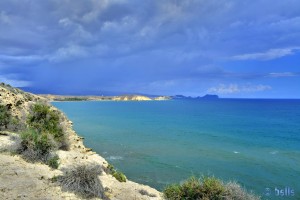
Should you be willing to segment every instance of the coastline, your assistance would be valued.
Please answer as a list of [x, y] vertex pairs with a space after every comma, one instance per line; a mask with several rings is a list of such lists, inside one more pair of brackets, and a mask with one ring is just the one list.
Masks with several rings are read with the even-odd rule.
[[[188, 189], [179, 184], [176, 186], [181, 187], [182, 192], [170, 185], [163, 189], [164, 194], [152, 187], [128, 180], [120, 171], [114, 169], [101, 155], [86, 147], [83, 142], [84, 138], [79, 136], [73, 128], [73, 122], [68, 119], [67, 115], [62, 112], [57, 104], [51, 105], [47, 99], [4, 85], [4, 87], [0, 87], [0, 103], [4, 114], [10, 114], [9, 122], [12, 126], [15, 120], [20, 120], [19, 122], [23, 127], [15, 127], [11, 129], [6, 125], [2, 126], [0, 132], [0, 165], [3, 170], [0, 176], [0, 195], [7, 199], [12, 198], [16, 199], [22, 197], [29, 199], [86, 199], [79, 195], [83, 195], [81, 188], [86, 188], [82, 181], [89, 184], [94, 180], [98, 180], [99, 184], [96, 185], [97, 193], [93, 193], [94, 199], [140, 199], [145, 200], [171, 198], [172, 195], [181, 195], [184, 190]], [[213, 177], [206, 180], [219, 182], [224, 190], [224, 195], [231, 196], [241, 192], [252, 199], [258, 199], [254, 196], [247, 194], [238, 184], [235, 191], [227, 193], [230, 189], [230, 183], [225, 183]], [[35, 159], [35, 157], [27, 157], [25, 153], [32, 149], [34, 153], [42, 150], [41, 148], [50, 148], [42, 159]], [[98, 145], [107, 148], [119, 148], [114, 144], [104, 140], [98, 142], [94, 148], [98, 150]], [[93, 166], [98, 167], [99, 171], [94, 168], [90, 172], [80, 170], [78, 175], [77, 171], [79, 167], [88, 168]], [[51, 143], [55, 136], [54, 133], [61, 134], [61, 143]], [[49, 162], [47, 156], [56, 156], [56, 162], [55, 167]], [[135, 169], [140, 166], [135, 161], [130, 167], [133, 171], [130, 176], [134, 177]], [[66, 186], [74, 183], [76, 184], [76, 189], [66, 188]], [[132, 162], [131, 155], [123, 163], [125, 167], [127, 162]], [[90, 129], [86, 127], [79, 131], [84, 134]], [[109, 113], [103, 112], [103, 120], [109, 117]], [[82, 173], [88, 176], [92, 176], [93, 180], [89, 179], [85, 176], [81, 177]], [[66, 182], [62, 185], [61, 179], [67, 178]], [[200, 189], [202, 186], [200, 181], [204, 180], [197, 180]], [[47, 126], [50, 123], [56, 126], [52, 128]], [[73, 108], [74, 114], [80, 111]], [[25, 136], [31, 133], [29, 140]], [[121, 124], [117, 127], [127, 128]], [[26, 146], [28, 142], [34, 146]], [[91, 116], [90, 122], [96, 117]], [[166, 171], [158, 170], [167, 175]], [[119, 138], [119, 142], [126, 140]], [[31, 186], [38, 185], [38, 188]], [[205, 195], [200, 192], [198, 195]], [[143, 104], [138, 105], [148, 105], [148, 103]], [[32, 126], [36, 124], [40, 127]], [[39, 138], [43, 138], [42, 143]], [[215, 187], [210, 190], [215, 191]], [[48, 192], [41, 193], [44, 190]], [[57, 132], [49, 132], [54, 130]], [[53, 129], [56, 127], [60, 129]]]
[[[16, 199], [20, 198], [31, 199], [83, 199], [74, 192], [64, 190], [59, 184], [53, 181], [57, 176], [61, 176], [65, 170], [70, 169], [75, 166], [82, 165], [87, 166], [92, 164], [96, 164], [101, 167], [102, 171], [97, 177], [99, 178], [103, 192], [104, 199], [124, 200], [129, 199], [138, 199], [145, 200], [149, 199], [156, 200], [163, 199], [162, 193], [151, 187], [131, 181], [127, 179], [126, 182], [120, 182], [107, 171], [109, 163], [100, 155], [84, 145], [83, 140], [73, 129], [73, 124], [64, 113], [54, 106], [45, 98], [4, 85], [0, 87], [1, 94], [0, 99], [1, 105], [8, 106], [12, 113], [12, 116], [20, 119], [20, 123], [26, 123], [27, 116], [29, 115], [31, 106], [38, 103], [48, 104], [51, 110], [58, 111], [61, 119], [60, 125], [63, 129], [64, 135], [69, 148], [64, 150], [59, 149], [54, 152], [59, 158], [58, 162], [59, 164], [56, 170], [41, 162], [29, 162], [23, 158], [20, 154], [15, 153], [21, 144], [20, 132], [8, 130], [0, 130], [0, 164], [2, 171], [0, 178], [0, 195], [5, 199]], [[96, 197], [92, 199], [100, 199]]]
[[[111, 174], [107, 174], [104, 170], [101, 176], [100, 174], [100, 179], [103, 185], [103, 188], [107, 188], [106, 191], [106, 196], [113, 199], [129, 199], [136, 198], [140, 196], [138, 199], [161, 199], [162, 193], [149, 186], [138, 183], [128, 180], [124, 183], [117, 181]], [[72, 128], [73, 122], [69, 120], [67, 122], [67, 130], [69, 137], [69, 141], [72, 141], [70, 151], [65, 151], [59, 150], [58, 154], [61, 159], [62, 160], [60, 164], [64, 166], [72, 165], [76, 160], [76, 163], [81, 162], [85, 163], [94, 162], [98, 163], [102, 165], [106, 168], [109, 163], [99, 154], [93, 151], [87, 147], [83, 144], [83, 138], [78, 135]], [[142, 195], [137, 191], [145, 190], [151, 194], [155, 194], [157, 197], [150, 197]]]
[[50, 102], [66, 102], [95, 101], [161, 101], [173, 99], [169, 96], [162, 96], [152, 97], [141, 95], [130, 95], [110, 96], [73, 96], [61, 95], [43, 94], [38, 95], [46, 99]]

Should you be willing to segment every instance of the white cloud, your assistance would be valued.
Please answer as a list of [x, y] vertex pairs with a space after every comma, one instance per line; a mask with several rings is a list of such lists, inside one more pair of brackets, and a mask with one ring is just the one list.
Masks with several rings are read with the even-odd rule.
[[233, 60], [270, 60], [294, 54], [295, 52], [296, 51], [300, 49], [300, 47], [288, 47], [290, 48], [272, 49], [271, 49], [265, 52], [254, 53], [237, 55], [232, 57]]
[[1, 55], [0, 53], [0, 60], [5, 61], [16, 61], [29, 62], [33, 62], [43, 60], [44, 58], [43, 56], [35, 55], [26, 55], [22, 56], [16, 55], [18, 56], [10, 55]]
[[1, 76], [0, 77], [0, 82], [5, 82], [3, 83], [9, 84], [14, 87], [26, 87], [31, 85], [31, 82], [27, 81], [19, 80], [11, 79]]
[[58, 62], [64, 60], [68, 60], [73, 58], [84, 57], [88, 54], [87, 53], [82, 47], [75, 45], [68, 45], [70, 46], [60, 48], [52, 55], [50, 55], [48, 59], [51, 61], [56, 62]]
[[275, 73], [269, 73], [269, 75], [267, 76], [275, 78], [284, 77], [291, 77], [298, 76], [298, 74], [297, 73], [287, 72], [281, 72], [277, 73], [273, 72]]
[[248, 93], [253, 92], [259, 92], [269, 90], [273, 89], [272, 88], [272, 87], [268, 85], [245, 85], [231, 84], [227, 85], [223, 84], [217, 85], [219, 86], [209, 88], [208, 91], [209, 93], [224, 94], [245, 93], [244, 92]]
[[[43, 87], [47, 87], [53, 82], [51, 74], [46, 73], [60, 74], [71, 73], [67, 67], [56, 68], [55, 65], [68, 66], [62, 62], [74, 60], [74, 65], [83, 75], [88, 74], [89, 81], [82, 79], [83, 84], [100, 87], [116, 86], [116, 90], [126, 89], [123, 83], [132, 84], [131, 90], [139, 88], [140, 82], [144, 81], [145, 88], [150, 84], [155, 92], [160, 90], [160, 84], [164, 86], [165, 91], [201, 92], [212, 86], [217, 86], [211, 89], [224, 93], [259, 90], [267, 88], [262, 86], [247, 87], [247, 81], [276, 77], [286, 77], [292, 75], [287, 73], [283, 74], [265, 72], [259, 68], [247, 69], [250, 65], [240, 66], [239, 70], [232, 67], [229, 73], [226, 66], [230, 66], [233, 59], [238, 60], [268, 60], [299, 53], [300, 41], [299, 11], [300, 1], [293, 0], [279, 1], [259, 1], [254, 4], [249, 0], [242, 1], [230, 0], [213, 0], [209, 1], [201, 0], [180, 1], [168, 0], [133, 1], [127, 0], [50, 0], [38, 1], [30, 0], [22, 1], [0, 0], [0, 24], [6, 23], [0, 31], [0, 69], [6, 69], [0, 72], [3, 77], [4, 73], [18, 73]], [[78, 84], [77, 70], [69, 79], [60, 79], [58, 84], [65, 88]], [[232, 84], [221, 87], [210, 84], [221, 83], [233, 83], [245, 83], [246, 86]], [[280, 66], [283, 71], [293, 71], [292, 66]], [[212, 69], [198, 66], [203, 65], [210, 66], [215, 64], [220, 66]], [[169, 79], [179, 80], [180, 84], [172, 85]], [[189, 85], [183, 86], [183, 79], [190, 79]], [[84, 66], [90, 66], [93, 72], [87, 72]], [[39, 57], [25, 55], [41, 55], [41, 61]], [[121, 80], [118, 86], [115, 80]]]
[[11, 23], [11, 19], [10, 18], [5, 12], [1, 11], [0, 14], [0, 23], [9, 24]]

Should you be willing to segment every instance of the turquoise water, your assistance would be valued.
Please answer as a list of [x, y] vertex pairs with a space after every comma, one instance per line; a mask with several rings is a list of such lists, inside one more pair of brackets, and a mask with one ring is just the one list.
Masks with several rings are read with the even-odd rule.
[[250, 190], [264, 196], [265, 188], [270, 188], [270, 200], [275, 198], [275, 189], [283, 189], [287, 187], [292, 188], [299, 199], [300, 195], [300, 100], [247, 100], [221, 99], [216, 101], [192, 100], [182, 100], [135, 102], [115, 102], [111, 101], [95, 102], [52, 102], [55, 106], [62, 110], [74, 123], [74, 128], [79, 135], [85, 137], [85, 144], [100, 154], [119, 169], [124, 172], [129, 179], [141, 183], [147, 184], [161, 190], [167, 184], [181, 181], [192, 175], [213, 175], [224, 180], [235, 180]]

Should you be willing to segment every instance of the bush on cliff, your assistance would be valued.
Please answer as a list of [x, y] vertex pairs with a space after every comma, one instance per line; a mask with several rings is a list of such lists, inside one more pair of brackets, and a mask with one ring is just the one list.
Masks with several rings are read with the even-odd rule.
[[176, 184], [170, 185], [165, 188], [163, 192], [166, 199], [172, 200], [193, 199], [216, 200], [257, 200], [261, 198], [249, 193], [238, 185], [238, 184], [230, 182], [225, 184], [220, 180], [213, 177], [206, 177], [202, 179], [198, 179], [194, 177], [191, 177], [182, 184]]
[[58, 168], [59, 164], [58, 159], [59, 161], [59, 157], [56, 155], [54, 155], [54, 156], [48, 159], [47, 162], [47, 163], [51, 168], [56, 169]]
[[0, 105], [0, 130], [4, 130], [7, 129], [8, 126], [11, 120], [11, 115], [7, 107], [8, 106]]
[[11, 115], [10, 109], [9, 105], [0, 105], [0, 131], [3, 130], [7, 130], [17, 132], [24, 129], [25, 125], [22, 123], [21, 123], [19, 119]]
[[67, 169], [63, 169], [63, 176], [60, 176], [56, 178], [57, 180], [60, 184], [65, 190], [72, 191], [84, 197], [98, 197], [102, 198], [103, 196], [104, 190], [98, 176], [102, 173], [102, 168], [98, 164], [94, 164], [84, 165], [80, 164], [82, 165], [74, 166], [72, 167]]
[[115, 177], [119, 182], [126, 182], [127, 178], [126, 177], [122, 172], [118, 171], [117, 171], [112, 174], [114, 178]]
[[107, 166], [105, 171], [110, 174], [120, 182], [126, 182], [127, 179], [125, 175], [121, 172], [116, 170], [112, 164], [108, 164], [108, 166]]
[[41, 134], [34, 130], [30, 129], [21, 133], [21, 146], [20, 151], [24, 156], [30, 160], [34, 161], [37, 160], [41, 160], [45, 161], [53, 148], [55, 146], [54, 142], [50, 140], [49, 135], [44, 133]]
[[57, 110], [50, 110], [50, 106], [43, 104], [37, 103], [32, 106], [30, 116], [29, 114], [28, 121], [27, 121], [30, 127], [34, 128], [37, 132], [43, 132], [48, 133], [52, 135], [56, 141], [62, 141], [63, 139], [63, 130], [61, 126], [60, 128], [60, 116]]
[[225, 185], [229, 198], [226, 199], [230, 200], [228, 199], [239, 200], [260, 200], [260, 197], [250, 192], [248, 192], [239, 185], [238, 183], [234, 182], [229, 182]]
[[54, 168], [58, 168], [58, 156], [54, 153], [52, 152], [57, 148], [55, 142], [52, 136], [46, 133], [39, 133], [35, 130], [31, 129], [27, 129], [29, 130], [23, 131], [20, 135], [21, 139], [21, 143], [20, 147], [18, 151], [25, 159], [32, 162], [39, 161], [49, 165], [50, 167]]

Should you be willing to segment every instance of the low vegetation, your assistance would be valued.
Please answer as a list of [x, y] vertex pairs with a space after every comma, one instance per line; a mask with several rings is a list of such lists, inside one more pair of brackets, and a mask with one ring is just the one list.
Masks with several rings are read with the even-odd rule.
[[48, 158], [47, 164], [51, 167], [55, 169], [57, 169], [59, 165], [59, 161], [58, 163], [59, 159], [60, 158], [56, 155], [54, 155], [54, 156], [49, 159]]
[[241, 187], [238, 183], [234, 182], [230, 182], [226, 184], [226, 189], [227, 191], [230, 195], [231, 199], [238, 200], [258, 200], [261, 198], [252, 193], [247, 192], [246, 190]]
[[63, 176], [55, 177], [53, 181], [57, 180], [62, 187], [66, 190], [74, 192], [79, 195], [85, 197], [98, 197], [102, 198], [102, 195], [104, 192], [103, 188], [98, 176], [102, 173], [102, 167], [96, 164], [91, 164], [89, 165], [80, 165], [76, 166], [63, 170], [64, 172]]
[[60, 122], [60, 116], [58, 111], [54, 110], [51, 109], [50, 106], [44, 104], [38, 103], [32, 106], [30, 115], [28, 118], [28, 125], [36, 130], [41, 133], [46, 133], [52, 135], [56, 141], [61, 141], [64, 139], [63, 136], [63, 131], [62, 127], [59, 126]]
[[20, 152], [27, 158], [30, 160], [35, 161], [37, 160], [46, 161], [48, 156], [53, 148], [54, 148], [54, 142], [50, 140], [49, 135], [45, 133], [39, 133], [34, 130], [30, 129], [21, 133], [21, 140], [22, 138]]
[[126, 182], [127, 179], [125, 175], [121, 172], [115, 169], [113, 165], [112, 164], [108, 164], [106, 172], [110, 174], [114, 177], [120, 182]]
[[16, 117], [12, 116], [10, 109], [10, 105], [11, 107], [10, 103], [9, 105], [0, 105], [0, 131], [6, 130], [11, 131], [17, 132], [24, 129], [24, 124], [21, 123]]
[[4, 130], [8, 128], [8, 126], [10, 123], [11, 122], [11, 118], [12, 118], [7, 106], [1, 105], [0, 106], [0, 130]]
[[126, 182], [127, 178], [126, 177], [122, 172], [118, 171], [114, 172], [112, 175], [120, 182]]
[[27, 122], [28, 128], [20, 134], [21, 140], [21, 145], [19, 149], [19, 153], [27, 160], [33, 162], [40, 161], [48, 165], [53, 168], [58, 168], [59, 162], [58, 163], [59, 157], [54, 153], [59, 147], [65, 146], [66, 142], [64, 136], [63, 128], [59, 126], [61, 120], [59, 112], [51, 109], [47, 104], [37, 103], [32, 105], [29, 116]]
[[56, 147], [55, 141], [51, 137], [51, 135], [43, 133], [39, 133], [33, 129], [29, 129], [21, 133], [20, 138], [21, 136], [21, 142], [18, 151], [25, 159], [31, 162], [40, 161], [46, 164], [55, 169], [57, 169], [59, 165], [58, 161], [59, 159], [57, 155], [56, 155], [53, 150], [57, 148]]
[[212, 177], [205, 177], [201, 179], [198, 179], [194, 177], [191, 177], [182, 184], [176, 184], [170, 185], [165, 188], [163, 192], [166, 199], [173, 200], [193, 199], [216, 200], [257, 200], [261, 198], [249, 193], [236, 183], [230, 182], [226, 184], [220, 180], [216, 178]]

